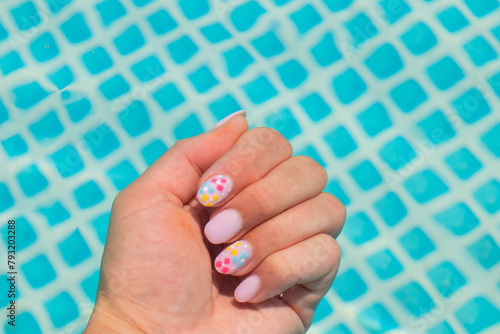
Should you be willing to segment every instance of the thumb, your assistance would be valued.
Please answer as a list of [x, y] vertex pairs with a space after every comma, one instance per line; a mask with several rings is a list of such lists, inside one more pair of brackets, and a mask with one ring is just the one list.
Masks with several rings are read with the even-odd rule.
[[197, 190], [197, 185], [201, 176], [209, 167], [232, 147], [238, 139], [248, 128], [248, 123], [244, 117], [247, 113], [240, 111], [228, 116], [224, 123], [215, 128], [210, 131], [191, 138], [181, 140], [177, 142], [164, 154], [155, 162], [137, 179], [137, 183], [145, 185], [168, 195], [172, 195], [179, 200], [178, 205], [183, 205], [193, 197]]

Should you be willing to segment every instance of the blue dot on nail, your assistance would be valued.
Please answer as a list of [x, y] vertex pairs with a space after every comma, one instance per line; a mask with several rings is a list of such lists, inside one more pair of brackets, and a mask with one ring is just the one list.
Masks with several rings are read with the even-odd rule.
[[237, 265], [237, 268], [241, 267], [243, 264], [243, 262], [239, 262]]
[[212, 188], [209, 188], [208, 192], [211, 194], [215, 192], [215, 189], [211, 187]]
[[237, 256], [233, 256], [232, 258], [232, 262], [235, 263], [239, 260]]
[[245, 252], [243, 252], [240, 257], [242, 259], [246, 259], [248, 256], [249, 255]]

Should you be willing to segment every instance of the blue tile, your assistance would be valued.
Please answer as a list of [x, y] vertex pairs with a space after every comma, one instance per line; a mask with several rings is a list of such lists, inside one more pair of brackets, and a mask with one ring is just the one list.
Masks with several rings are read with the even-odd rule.
[[47, 97], [50, 94], [42, 88], [37, 82], [33, 82], [15, 87], [12, 91], [15, 96], [15, 103], [14, 101], [15, 106], [21, 109], [28, 109], [32, 107]]
[[497, 180], [493, 179], [488, 182], [477, 189], [473, 194], [475, 198], [484, 208], [488, 213], [493, 214], [500, 210], [500, 184]]
[[18, 134], [17, 134], [3, 140], [2, 141], [1, 143], [4, 149], [8, 156], [13, 157], [26, 153], [28, 151], [28, 147], [26, 143], [22, 137]]
[[46, 285], [51, 282], [56, 278], [56, 273], [54, 269], [45, 255], [41, 254], [21, 265], [21, 271], [32, 288], [38, 289], [39, 288]]
[[500, 141], [497, 139], [500, 138], [500, 122], [493, 127], [481, 136], [481, 139], [483, 143], [496, 157], [500, 157]]
[[295, 88], [302, 84], [307, 78], [307, 71], [297, 60], [293, 59], [282, 64], [277, 67], [277, 71], [279, 75], [281, 80], [286, 87], [290, 89]]
[[200, 94], [206, 92], [217, 85], [219, 82], [212, 73], [209, 67], [204, 65], [188, 75], [189, 79], [195, 88]]
[[415, 158], [416, 154], [414, 150], [408, 142], [402, 137], [399, 136], [394, 139], [388, 142], [380, 149], [379, 154], [384, 161], [388, 164], [391, 169], [397, 170], [403, 167], [409, 163]]
[[390, 43], [385, 43], [376, 49], [365, 61], [365, 63], [368, 67], [375, 75], [378, 79], [384, 79], [389, 77], [395, 74], [401, 70], [404, 66], [402, 61], [398, 53], [394, 47]]
[[178, 124], [174, 130], [174, 135], [178, 140], [198, 135], [204, 131], [204, 130], [198, 118], [195, 114], [191, 114]]
[[152, 2], [154, 0], [132, 0], [137, 7], [142, 7]]
[[455, 334], [455, 333], [451, 327], [448, 323], [448, 322], [445, 321], [435, 326], [428, 330], [427, 334]]
[[12, 9], [11, 10], [11, 14], [16, 24], [21, 31], [25, 31], [37, 26], [41, 23], [41, 19], [38, 13], [37, 9], [32, 1], [26, 1], [21, 5]]
[[264, 102], [268, 100], [277, 95], [277, 91], [274, 87], [265, 76], [261, 75], [255, 79], [243, 85], [242, 87], [248, 96], [251, 101], [255, 104], [259, 104]]
[[140, 175], [130, 162], [131, 161], [124, 160], [118, 164], [107, 171], [106, 174], [111, 180], [115, 187], [120, 191], [126, 187]]
[[447, 192], [448, 188], [446, 184], [431, 170], [423, 170], [423, 171], [416, 173], [403, 182], [404, 186], [406, 189], [418, 203], [425, 203]]
[[78, 229], [77, 229], [66, 238], [58, 244], [58, 248], [64, 260], [69, 267], [72, 267], [77, 265], [89, 258], [91, 255], [90, 249]]
[[133, 25], [128, 28], [122, 33], [113, 40], [114, 43], [119, 52], [123, 55], [127, 55], [141, 48], [145, 44], [145, 40], [140, 30], [136, 25]]
[[376, 209], [382, 217], [388, 226], [393, 226], [400, 222], [407, 214], [407, 210], [400, 198], [393, 192], [389, 192], [374, 203]]
[[79, 43], [84, 41], [90, 38], [92, 34], [86, 22], [84, 17], [81, 13], [77, 13], [71, 17], [63, 23], [62, 23], [60, 27], [68, 41], [72, 43]]
[[330, 65], [336, 61], [341, 59], [342, 57], [334, 42], [333, 35], [332, 33], [326, 33], [324, 37], [313, 47], [311, 48], [311, 52], [317, 63], [321, 66], [325, 67]]
[[297, 28], [300, 34], [304, 34], [314, 27], [322, 22], [322, 18], [321, 17], [313, 6], [307, 3], [306, 5], [291, 14], [290, 13], [290, 18]]
[[64, 129], [55, 111], [50, 111], [45, 115], [41, 118], [30, 125], [29, 124], [29, 128], [32, 133], [37, 140], [41, 141], [47, 139], [54, 138], [58, 136], [63, 133]]
[[392, 121], [391, 121], [385, 108], [382, 104], [377, 102], [356, 116], [363, 127], [365, 131], [368, 135], [372, 137], [378, 134], [392, 125]]
[[2, 41], [8, 37], [8, 33], [2, 25], [1, 23], [0, 26], [0, 41]]
[[435, 287], [443, 297], [448, 297], [466, 284], [466, 280], [463, 276], [453, 264], [448, 261], [444, 261], [427, 272], [427, 274], [430, 280]]
[[76, 150], [72, 145], [68, 144], [52, 154], [51, 158], [60, 175], [63, 177], [67, 177], [71, 176], [80, 171], [84, 168], [84, 164], [80, 156]]
[[168, 12], [164, 9], [160, 9], [160, 10], [149, 16], [147, 18], [153, 30], [157, 35], [161, 35], [166, 33], [172, 30], [178, 26], [176, 22]]
[[253, 0], [241, 5], [235, 8], [230, 14], [230, 18], [235, 28], [239, 31], [245, 31], [251, 28], [256, 22], [261, 15], [265, 13], [265, 10], [259, 5], [257, 1]]
[[109, 223], [110, 217], [110, 212], [101, 215], [95, 218], [91, 221], [91, 223], [96, 232], [97, 235], [101, 243], [104, 245], [106, 238]]
[[10, 73], [15, 71], [25, 66], [24, 62], [22, 60], [19, 55], [16, 51], [12, 51], [0, 57], [0, 71], [4, 74], [2, 75], [6, 76]]
[[214, 23], [200, 29], [201, 33], [212, 43], [214, 44], [228, 39], [231, 38], [231, 34], [227, 31], [225, 27], [219, 23]]
[[393, 277], [403, 271], [403, 267], [397, 259], [389, 249], [385, 249], [367, 258], [367, 261], [370, 266], [375, 272], [380, 279], [385, 280]]
[[423, 288], [417, 282], [411, 282], [393, 292], [395, 296], [400, 302], [413, 316], [417, 317], [422, 315], [426, 313], [435, 308], [435, 305], [431, 298]]
[[6, 107], [3, 104], [1, 100], [0, 101], [0, 125], [4, 122], [8, 120], [9, 118], [9, 114]]
[[68, 104], [66, 106], [70, 119], [74, 122], [79, 122], [89, 114], [91, 110], [91, 104], [90, 102], [87, 98], [83, 98], [79, 100]]
[[335, 155], [339, 158], [344, 157], [356, 150], [357, 146], [356, 142], [354, 140], [345, 127], [341, 126], [328, 133], [324, 138], [325, 140], [332, 150]]
[[434, 34], [430, 28], [425, 24], [421, 22], [416, 24], [400, 37], [411, 53], [418, 55], [425, 53], [437, 44], [437, 40]]
[[227, 67], [227, 71], [230, 77], [235, 77], [241, 74], [248, 66], [254, 62], [254, 60], [248, 52], [241, 46], [237, 46], [222, 53], [225, 60]]
[[357, 46], [362, 43], [378, 34], [378, 29], [364, 13], [360, 13], [350, 20], [345, 23], [346, 28], [348, 29], [354, 41], [354, 45]]
[[[16, 315], [16, 329], [17, 333], [36, 334], [43, 334], [36, 320], [31, 313], [25, 312]], [[8, 333], [12, 331], [12, 326], [5, 321], [4, 333]]]
[[210, 9], [208, 0], [178, 0], [178, 4], [184, 14], [189, 20], [193, 20], [198, 18], [209, 13]]
[[79, 207], [85, 209], [95, 205], [101, 202], [105, 198], [104, 194], [97, 184], [93, 181], [89, 181], [77, 187], [74, 191], [74, 196]]
[[44, 62], [49, 60], [55, 57], [59, 54], [59, 50], [57, 45], [53, 37], [50, 33], [44, 33], [34, 40], [30, 45], [30, 49], [33, 56], [36, 60], [40, 62]]
[[84, 135], [84, 139], [88, 147], [96, 158], [100, 159], [106, 156], [119, 147], [120, 143], [118, 139], [111, 129], [107, 125], [103, 124], [88, 132]]
[[108, 26], [113, 22], [127, 13], [125, 9], [119, 0], [105, 0], [96, 5], [96, 9], [103, 22], [104, 26]]
[[326, 166], [325, 162], [323, 160], [314, 147], [315, 146], [309, 145], [303, 149], [293, 154], [296, 155], [302, 155], [307, 156], [313, 159], [317, 162], [323, 167], [325, 168]]
[[241, 110], [241, 107], [235, 99], [231, 95], [227, 94], [213, 101], [208, 104], [210, 110], [215, 117], [219, 120], [236, 111]]
[[130, 136], [134, 137], [139, 135], [145, 132], [151, 128], [151, 124], [146, 107], [144, 105], [141, 101], [133, 101], [130, 105], [118, 114], [118, 117], [123, 128]]
[[482, 17], [490, 13], [495, 10], [499, 7], [499, 3], [498, 0], [465, 0], [466, 5], [467, 5], [474, 15], [478, 17]]
[[346, 206], [350, 203], [350, 200], [345, 192], [341, 186], [340, 182], [339, 182], [335, 180], [331, 180], [327, 185], [324, 190], [324, 191], [329, 193], [333, 195], [339, 199], [345, 207]]
[[[21, 216], [21, 217], [16, 218], [15, 227], [16, 228], [15, 233], [17, 243], [16, 244], [16, 251], [20, 251], [26, 248], [34, 243], [37, 239], [37, 235], [30, 222], [25, 218]], [[4, 236], [4, 240], [6, 245], [8, 244], [8, 231], [7, 225], [6, 223], [2, 229], [2, 235]]]
[[164, 74], [165, 70], [160, 61], [155, 56], [151, 56], [146, 58], [131, 66], [131, 70], [138, 79], [142, 82], [147, 82], [160, 76]]
[[455, 136], [455, 132], [451, 125], [442, 111], [436, 111], [418, 123], [418, 127], [422, 130], [428, 139], [434, 144], [439, 144], [444, 142], [454, 137]]
[[52, 226], [63, 222], [70, 218], [70, 214], [63, 205], [59, 202], [56, 202], [46, 207], [41, 207], [37, 210], [45, 216], [49, 225]]
[[106, 99], [111, 100], [123, 95], [130, 91], [130, 86], [121, 75], [116, 75], [103, 82], [99, 85], [99, 89], [103, 95]]
[[348, 216], [343, 230], [344, 235], [354, 243], [358, 245], [362, 244], [374, 238], [378, 235], [378, 232], [374, 225], [368, 216], [363, 212], [358, 212], [358, 213]]
[[282, 53], [284, 51], [284, 47], [279, 38], [278, 38], [273, 30], [269, 30], [269, 31], [255, 39], [251, 41], [252, 44], [257, 51], [263, 56], [267, 58], [275, 56]]
[[383, 181], [380, 175], [377, 170], [369, 160], [365, 160], [351, 169], [349, 173], [355, 180], [362, 190], [366, 191], [371, 189], [378, 185]]
[[304, 110], [313, 121], [320, 121], [331, 113], [332, 109], [324, 100], [318, 93], [311, 93], [311, 94], [301, 99], [299, 103]]
[[466, 234], [479, 225], [479, 220], [466, 204], [462, 203], [458, 203], [434, 215], [434, 219], [446, 228], [452, 233], [460, 236]]
[[491, 31], [498, 41], [500, 42], [500, 26], [496, 26], [498, 27], [493, 28]]
[[56, 328], [60, 328], [75, 320], [79, 317], [79, 313], [78, 306], [70, 295], [66, 292], [63, 292], [58, 295], [45, 303], [45, 307], [48, 313], [53, 324]]
[[351, 301], [359, 297], [365, 293], [368, 289], [366, 284], [356, 271], [353, 269], [349, 269], [344, 272], [340, 274], [338, 274], [332, 286], [333, 290], [338, 294], [341, 299], [347, 302]]
[[289, 2], [291, 0], [273, 0], [276, 5], [281, 6]]
[[467, 26], [469, 22], [465, 16], [454, 6], [452, 6], [441, 12], [437, 15], [438, 18], [441, 23], [449, 32], [453, 33], [458, 31]]
[[478, 89], [472, 88], [466, 92], [461, 96], [453, 102], [453, 105], [459, 115], [467, 124], [471, 124], [479, 120], [490, 113], [491, 109], [488, 103], [484, 97]]
[[6, 184], [2, 182], [1, 184], [0, 182], [0, 212], [3, 212], [10, 208], [14, 205], [14, 200]]
[[44, 0], [46, 1], [49, 8], [53, 14], [56, 14], [72, 1], [73, 0]]
[[85, 293], [89, 299], [92, 303], [95, 303], [95, 299], [97, 291], [99, 276], [99, 269], [92, 274], [84, 279], [80, 284]]
[[318, 322], [326, 318], [333, 313], [333, 310], [330, 304], [327, 300], [326, 298], [323, 298], [318, 305], [314, 315], [313, 322]]
[[461, 307], [455, 312], [455, 316], [469, 334], [476, 334], [500, 322], [500, 310], [484, 297], [478, 296], [470, 300]]
[[158, 103], [164, 111], [168, 111], [176, 107], [181, 104], [185, 101], [184, 97], [178, 89], [173, 83], [169, 83], [164, 86], [152, 94], [153, 97]]
[[380, 4], [383, 9], [385, 13], [386, 19], [389, 23], [393, 23], [397, 21], [405, 15], [409, 13], [411, 10], [410, 8], [404, 0], [380, 0]]
[[64, 65], [64, 66], [54, 72], [49, 74], [48, 77], [56, 87], [60, 90], [64, 89], [66, 87], [73, 82], [74, 78], [71, 69], [66, 65]]
[[457, 151], [446, 157], [445, 161], [447, 164], [455, 173], [459, 178], [464, 180], [468, 178], [474, 174], [482, 168], [482, 163], [466, 148], [462, 148]]
[[167, 147], [161, 140], [157, 139], [155, 139], [141, 149], [141, 153], [145, 161], [148, 166], [150, 165], [159, 158], [162, 154], [166, 152], [168, 148]]
[[400, 242], [403, 247], [413, 259], [417, 260], [421, 259], [436, 249], [434, 244], [425, 233], [423, 230], [417, 227], [418, 228], [414, 228], [400, 238]]
[[427, 72], [430, 78], [437, 88], [441, 90], [446, 90], [450, 88], [456, 84], [456, 83], [464, 78], [464, 74], [462, 70], [451, 57], [447, 56], [437, 62], [429, 67], [428, 66]]
[[168, 44], [167, 48], [173, 60], [178, 64], [182, 64], [188, 60], [198, 52], [198, 47], [186, 34], [175, 41]]
[[390, 93], [392, 98], [401, 111], [406, 113], [412, 111], [428, 99], [428, 96], [418, 83], [414, 80], [410, 79], [399, 85], [394, 88]]
[[113, 65], [113, 61], [111, 59], [109, 55], [103, 47], [98, 47], [91, 50], [82, 55], [82, 60], [85, 66], [90, 73], [94, 75], [104, 71], [108, 69]]
[[391, 315], [383, 305], [379, 303], [376, 303], [362, 310], [356, 315], [356, 319], [357, 323], [370, 333], [385, 333], [389, 331], [398, 327], [398, 325], [394, 319]]
[[17, 174], [17, 179], [22, 190], [25, 195], [30, 197], [35, 195], [47, 188], [49, 184], [45, 176], [41, 173], [36, 165], [31, 165], [20, 170]]
[[269, 115], [265, 120], [266, 125], [280, 132], [283, 136], [289, 140], [301, 133], [300, 127], [297, 121], [289, 109], [283, 108]]
[[352, 102], [360, 96], [366, 91], [367, 87], [362, 79], [354, 69], [350, 68], [344, 72], [333, 79], [333, 86], [339, 100], [344, 104], [348, 104]]
[[[348, 329], [348, 327], [343, 324], [338, 324], [333, 327], [329, 328], [326, 333], [331, 334], [353, 334], [353, 332]], [[314, 320], [313, 321], [314, 323]]]
[[353, 1], [354, 0], [323, 0], [323, 1], [330, 11], [335, 12], [340, 11], [348, 7]]
[[498, 55], [488, 42], [487, 42], [483, 37], [479, 36], [464, 44], [465, 51], [466, 50], [473, 62], [477, 66], [481, 66], [491, 61], [496, 59]]

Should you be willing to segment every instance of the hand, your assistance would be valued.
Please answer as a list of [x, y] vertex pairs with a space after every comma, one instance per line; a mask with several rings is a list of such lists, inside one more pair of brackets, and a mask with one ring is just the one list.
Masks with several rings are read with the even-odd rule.
[[[345, 217], [345, 208], [334, 196], [321, 192], [327, 180], [326, 171], [312, 159], [302, 156], [291, 157], [292, 149], [288, 141], [275, 131], [267, 128], [248, 129], [246, 119], [239, 113], [214, 130], [195, 137], [179, 141], [135, 181], [118, 194], [114, 202], [101, 267], [97, 300], [85, 333], [305, 333], [311, 323], [316, 307], [333, 282], [340, 262], [340, 249], [334, 238], [340, 233]], [[225, 249], [222, 244], [232, 244]]]

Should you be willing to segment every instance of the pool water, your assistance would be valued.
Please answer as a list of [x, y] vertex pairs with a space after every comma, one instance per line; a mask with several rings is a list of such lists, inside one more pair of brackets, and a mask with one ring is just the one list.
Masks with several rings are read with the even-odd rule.
[[[500, 333], [500, 60], [500, 5], [498, 0], [249, 0], [91, 0], [2, 0], [0, 4], [0, 216], [2, 267], [7, 261], [7, 220], [17, 219], [18, 308], [16, 333], [80, 333], [92, 311], [110, 208], [114, 196], [179, 139], [199, 134], [233, 111], [246, 108], [251, 126], [272, 126], [292, 142], [296, 154], [312, 156], [328, 170], [330, 177], [326, 190], [335, 195], [347, 206], [348, 218], [339, 242], [343, 251], [342, 265], [333, 287], [319, 307], [310, 333]], [[13, 332], [4, 316], [0, 331]], [[2, 291], [0, 305], [4, 310], [10, 301]], [[7, 290], [6, 271], [1, 270], [0, 283]]]

